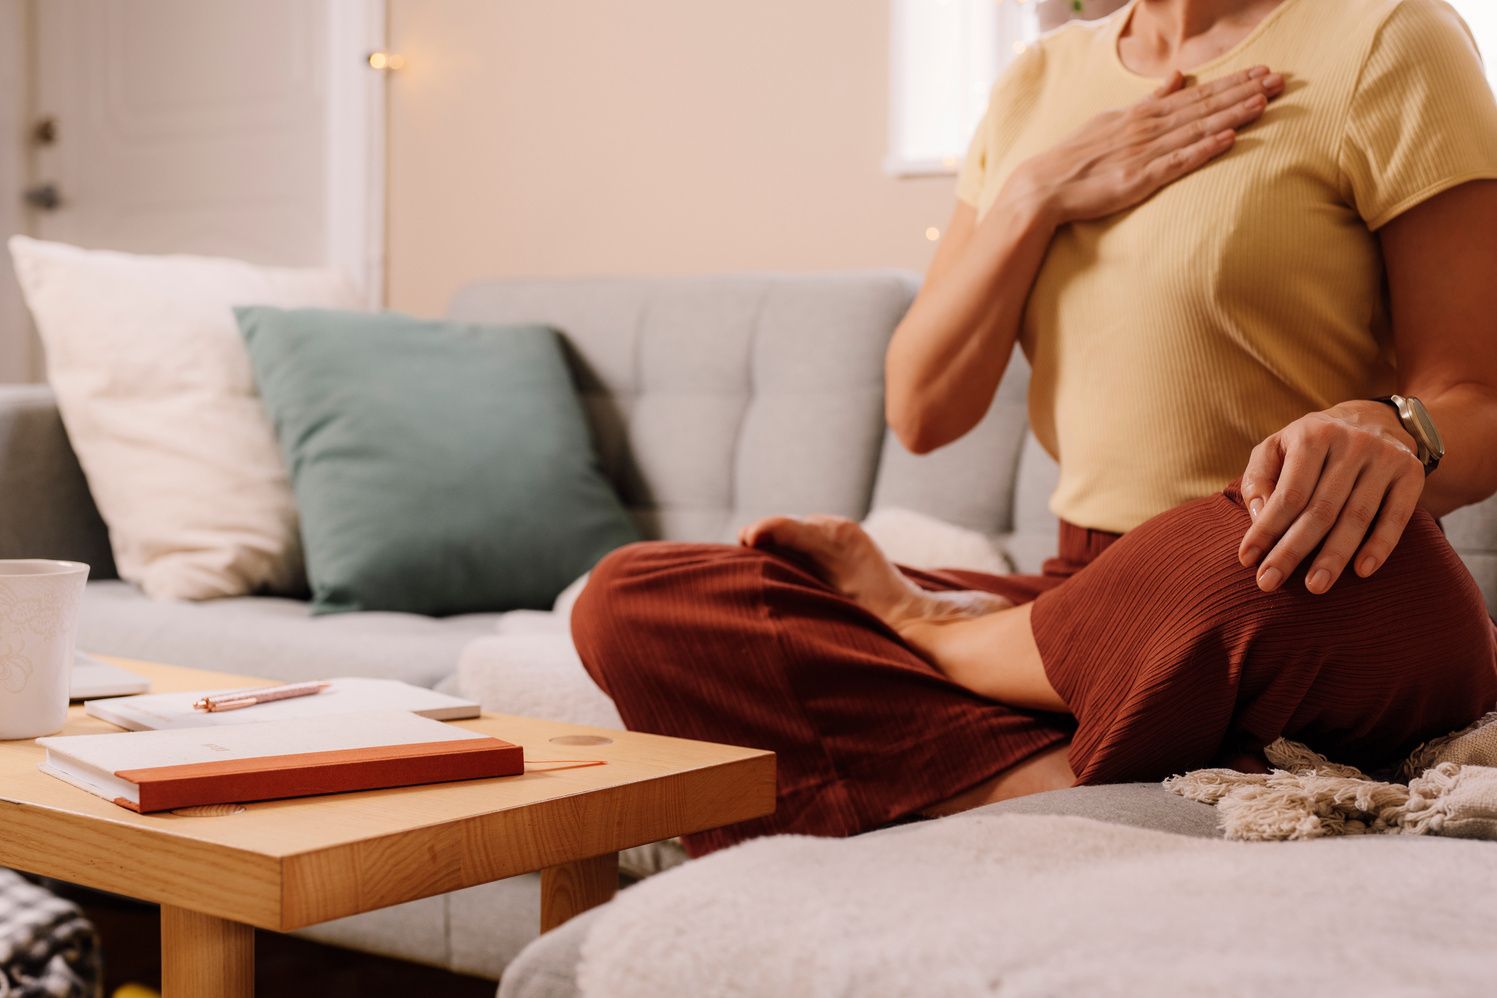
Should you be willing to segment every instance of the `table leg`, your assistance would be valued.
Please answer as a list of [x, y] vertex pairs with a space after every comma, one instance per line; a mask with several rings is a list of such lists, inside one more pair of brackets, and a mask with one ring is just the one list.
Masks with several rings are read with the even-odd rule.
[[609, 901], [618, 889], [618, 853], [615, 852], [542, 870], [541, 905], [541, 932], [547, 932], [580, 913]]
[[163, 904], [160, 909], [162, 945], [162, 998], [254, 998], [254, 929], [250, 926], [177, 907]]

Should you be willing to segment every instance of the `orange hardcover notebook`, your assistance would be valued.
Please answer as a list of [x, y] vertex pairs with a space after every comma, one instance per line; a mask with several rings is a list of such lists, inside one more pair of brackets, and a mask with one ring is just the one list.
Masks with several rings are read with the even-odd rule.
[[523, 748], [508, 742], [403, 711], [387, 710], [312, 719], [269, 721], [214, 728], [193, 728], [38, 738], [48, 753], [41, 770], [128, 808], [144, 813], [198, 805], [242, 802], [523, 774]]

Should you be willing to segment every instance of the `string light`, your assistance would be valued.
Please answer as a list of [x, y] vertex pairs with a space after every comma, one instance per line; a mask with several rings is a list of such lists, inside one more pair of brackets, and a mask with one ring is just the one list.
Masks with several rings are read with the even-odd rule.
[[939, 229], [933, 226], [927, 228], [925, 231], [925, 235], [928, 241], [934, 242], [939, 240], [941, 234]]
[[371, 53], [368, 57], [368, 63], [373, 69], [396, 71], [402, 68], [406, 62], [400, 54], [378, 51]]

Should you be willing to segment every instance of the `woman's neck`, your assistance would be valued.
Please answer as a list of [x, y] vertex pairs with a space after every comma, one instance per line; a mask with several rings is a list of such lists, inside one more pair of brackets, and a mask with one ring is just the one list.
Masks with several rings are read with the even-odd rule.
[[1242, 41], [1271, 11], [1287, 0], [1138, 0], [1118, 42], [1119, 56], [1129, 69], [1142, 75], [1162, 78], [1177, 70], [1185, 73], [1225, 53]]

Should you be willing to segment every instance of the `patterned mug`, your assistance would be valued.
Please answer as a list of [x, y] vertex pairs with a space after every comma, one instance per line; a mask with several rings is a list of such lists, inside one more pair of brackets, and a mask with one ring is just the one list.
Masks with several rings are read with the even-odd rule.
[[82, 563], [39, 559], [0, 560], [0, 740], [32, 738], [53, 734], [62, 728], [66, 719], [78, 613], [90, 566]]

